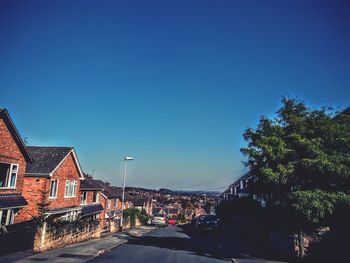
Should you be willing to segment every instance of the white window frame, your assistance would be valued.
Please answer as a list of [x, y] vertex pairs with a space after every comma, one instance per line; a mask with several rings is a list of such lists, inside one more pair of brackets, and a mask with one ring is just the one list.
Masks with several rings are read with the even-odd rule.
[[[81, 205], [86, 205], [87, 203], [88, 195], [87, 191], [83, 191], [81, 194], [81, 196], [80, 201]], [[83, 200], [83, 198], [85, 195], [85, 200]]]
[[[57, 197], [58, 188], [59, 180], [57, 179], [52, 179], [50, 182], [49, 198], [50, 199], [56, 199]], [[52, 182], [55, 181], [56, 181], [56, 187], [55, 196], [51, 196], [51, 192]]]
[[66, 180], [65, 189], [65, 193], [64, 197], [67, 198], [72, 198], [76, 197], [77, 183], [77, 181], [75, 180]]
[[[94, 191], [93, 194], [92, 202], [94, 203], [98, 203], [99, 201], [99, 193], [96, 191]], [[96, 193], [96, 201], [94, 201], [94, 196]]]
[[[4, 210], [0, 210], [0, 225], [6, 225], [4, 226], [8, 225], [13, 224], [14, 220], [14, 216], [15, 214], [13, 209], [6, 209]], [[4, 211], [6, 214], [5, 222], [1, 222]]]
[[111, 200], [107, 200], [107, 207], [108, 209], [111, 208]]
[[115, 198], [115, 208], [119, 207], [118, 206], [118, 203], [119, 199], [117, 198]]
[[[1, 189], [16, 189], [17, 180], [19, 168], [19, 165], [14, 163], [12, 163], [0, 162], [1, 163], [5, 164], [10, 165], [9, 173], [6, 176], [6, 185], [1, 187], [0, 188]], [[14, 185], [12, 186], [10, 185], [11, 181], [11, 177], [13, 173], [15, 173], [15, 178]], [[13, 171], [13, 167], [15, 167], [16, 165], [17, 169], [15, 172]]]

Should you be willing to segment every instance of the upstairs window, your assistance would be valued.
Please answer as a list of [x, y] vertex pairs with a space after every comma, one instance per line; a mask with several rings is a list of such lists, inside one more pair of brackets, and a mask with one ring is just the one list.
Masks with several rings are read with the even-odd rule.
[[57, 196], [57, 190], [58, 184], [58, 180], [52, 179], [54, 180], [51, 180], [50, 190], [49, 194], [49, 198], [56, 198]]
[[111, 200], [108, 200], [107, 203], [107, 208], [110, 208], [111, 206]]
[[9, 188], [15, 188], [16, 184], [17, 175], [18, 171], [18, 165], [16, 164], [14, 164], [0, 163], [0, 187]]
[[99, 195], [97, 191], [94, 191], [93, 194], [93, 203], [97, 203], [99, 200]]
[[118, 199], [116, 197], [115, 202], [115, 206], [117, 209], [118, 205]]
[[75, 197], [76, 195], [77, 181], [74, 181], [66, 180], [65, 193], [65, 197]]
[[82, 192], [81, 197], [81, 204], [83, 205], [87, 204], [87, 192]]

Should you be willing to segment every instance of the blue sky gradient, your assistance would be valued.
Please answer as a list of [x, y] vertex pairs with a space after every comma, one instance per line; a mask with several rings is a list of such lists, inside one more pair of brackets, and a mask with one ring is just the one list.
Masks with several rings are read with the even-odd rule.
[[255, 127], [261, 114], [272, 116], [279, 107], [281, 96], [294, 96], [305, 100], [311, 106], [333, 106], [338, 109], [349, 106], [350, 68], [350, 1], [0, 1], [0, 105], [8, 109], [23, 137], [27, 137], [30, 145], [66, 145], [75, 147], [84, 170], [91, 173], [95, 169], [95, 177], [108, 180], [115, 184], [122, 184], [123, 155], [134, 155], [135, 160], [130, 166], [127, 184], [154, 188], [222, 190], [242, 172], [244, 158], [238, 150], [245, 145], [241, 134], [248, 127]]

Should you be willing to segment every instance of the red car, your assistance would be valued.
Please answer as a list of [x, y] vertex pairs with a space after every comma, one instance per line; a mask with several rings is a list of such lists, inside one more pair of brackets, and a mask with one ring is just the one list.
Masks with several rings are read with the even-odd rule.
[[170, 225], [174, 225], [176, 223], [176, 219], [172, 218], [168, 219], [168, 224]]

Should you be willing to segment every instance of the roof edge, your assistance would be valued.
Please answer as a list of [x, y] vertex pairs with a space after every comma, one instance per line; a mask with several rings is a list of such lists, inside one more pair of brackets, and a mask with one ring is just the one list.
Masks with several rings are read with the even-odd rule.
[[3, 108], [0, 108], [0, 117], [1, 115], [3, 119], [11, 134], [18, 146], [23, 155], [27, 162], [33, 163], [33, 160], [26, 148], [26, 146], [15, 125], [11, 118], [9, 113], [8, 113], [7, 109]]

